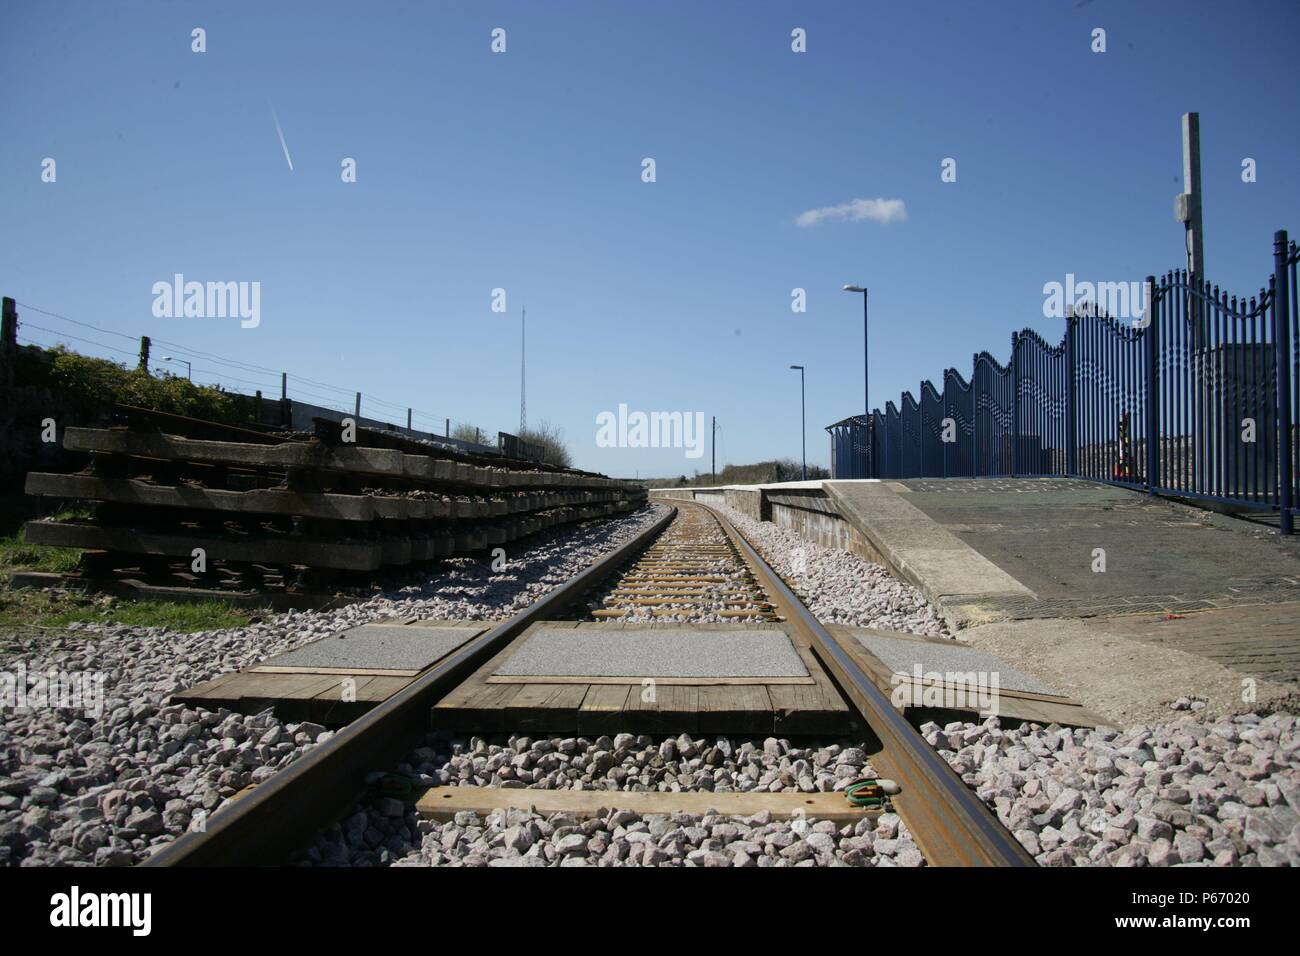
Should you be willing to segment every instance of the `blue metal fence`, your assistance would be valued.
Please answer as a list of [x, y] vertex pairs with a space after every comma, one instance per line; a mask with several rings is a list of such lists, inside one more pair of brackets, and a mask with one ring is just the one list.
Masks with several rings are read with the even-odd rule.
[[831, 437], [831, 473], [839, 478], [854, 479], [871, 477], [868, 471], [869, 464], [878, 460], [866, 446], [867, 436], [878, 432], [867, 427], [865, 416], [852, 416], [826, 428]]
[[944, 371], [942, 392], [929, 381], [921, 382], [919, 401], [906, 391], [900, 402], [830, 425], [833, 476], [879, 478], [1009, 476], [1071, 476], [1176, 496], [1279, 511], [1281, 532], [1291, 533], [1300, 491], [1295, 425], [1300, 419], [1300, 311], [1297, 307], [1297, 245], [1281, 230], [1274, 236], [1274, 273], [1258, 295], [1239, 299], [1181, 270], [1147, 278], [1137, 319], [1120, 320], [1093, 306], [1070, 310], [1061, 344], [1052, 345], [1031, 329], [1015, 333], [1006, 366], [986, 351], [974, 355], [969, 383], [953, 368]]
[[972, 412], [974, 421], [974, 449], [975, 475], [997, 476], [1010, 474], [1012, 470], [1011, 444], [1014, 409], [1013, 403], [1012, 374], [1010, 367], [1001, 365], [988, 351], [975, 354], [973, 362]]
[[944, 458], [943, 469], [945, 475], [974, 475], [974, 418], [972, 412], [972, 387], [954, 367], [944, 371], [944, 384], [942, 418], [940, 432]]

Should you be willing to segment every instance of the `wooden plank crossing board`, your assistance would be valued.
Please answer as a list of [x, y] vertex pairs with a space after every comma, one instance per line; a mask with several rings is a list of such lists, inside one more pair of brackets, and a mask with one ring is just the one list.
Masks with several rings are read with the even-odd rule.
[[[1079, 702], [1066, 698], [1000, 687], [998, 695], [998, 716], [1004, 719], [1033, 722], [1045, 725], [1053, 723], [1072, 726], [1095, 727], [1110, 724], [1106, 719], [1086, 709]], [[863, 668], [882, 692], [889, 696], [894, 689], [894, 672], [868, 651], [853, 635], [854, 630], [866, 630], [832, 623], [825, 628], [839, 646]], [[945, 639], [890, 631], [885, 633], [891, 638], [949, 645], [953, 642]], [[908, 676], [907, 682], [916, 687], [916, 681]], [[909, 714], [923, 708], [907, 708]], [[944, 686], [955, 690], [953, 684]], [[964, 712], [968, 708], [956, 708]]]
[[[791, 633], [791, 638], [811, 677], [804, 684], [755, 681], [695, 684], [690, 678], [668, 678], [650, 683], [605, 683], [601, 679], [554, 675], [504, 682], [489, 679], [531, 634], [527, 630], [433, 707], [433, 728], [458, 732], [488, 734], [521, 730], [590, 734], [625, 732], [658, 734], [711, 733], [767, 735], [850, 734], [858, 720], [856, 712], [845, 702], [809, 648]], [[626, 628], [630, 629], [683, 628], [682, 624], [545, 622], [545, 627]], [[711, 623], [707, 629], [731, 627]], [[734, 625], [741, 630], [754, 625]]]
[[828, 820], [840, 824], [851, 824], [865, 818], [874, 819], [880, 812], [851, 806], [841, 793], [763, 792], [678, 792], [559, 790], [465, 786], [430, 787], [416, 801], [416, 810], [423, 818], [444, 821], [452, 819], [459, 811], [473, 811], [483, 817], [498, 809], [534, 810], [540, 814], [567, 813], [579, 819], [595, 817], [603, 810], [630, 810], [642, 815], [684, 813], [703, 815], [711, 811], [730, 816], [748, 816], [767, 810], [777, 819], [801, 816], [811, 821]]
[[[258, 664], [239, 672], [231, 672], [173, 694], [170, 701], [212, 710], [223, 708], [242, 713], [256, 713], [271, 707], [281, 719], [289, 721], [308, 720], [330, 726], [339, 726], [352, 721], [402, 689], [439, 661], [440, 657], [419, 671], [390, 671], [361, 667], [349, 672], [337, 667], [323, 667], [317, 670], [305, 667], [276, 668]], [[468, 628], [466, 642], [481, 634], [490, 625], [484, 622], [438, 621], [419, 621], [407, 618], [386, 623], [416, 627]]]

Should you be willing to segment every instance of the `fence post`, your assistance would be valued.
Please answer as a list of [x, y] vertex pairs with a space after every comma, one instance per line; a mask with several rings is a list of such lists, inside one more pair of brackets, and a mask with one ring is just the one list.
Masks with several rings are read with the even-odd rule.
[[140, 342], [139, 362], [138, 369], [148, 375], [149, 371], [149, 363], [150, 357], [151, 341], [148, 336], [142, 336]]
[[1159, 452], [1160, 431], [1159, 426], [1158, 330], [1159, 311], [1156, 307], [1154, 276], [1147, 276], [1145, 281], [1147, 308], [1150, 312], [1144, 334], [1146, 338], [1146, 447], [1146, 465], [1145, 472], [1148, 494], [1160, 485]]
[[0, 322], [0, 383], [7, 387], [14, 385], [16, 373], [17, 341], [17, 322], [16, 300], [10, 297], [4, 297]]
[[974, 353], [972, 363], [971, 392], [972, 449], [972, 477], [980, 477], [980, 432], [978, 390], [978, 353]]
[[[875, 434], [873, 417], [869, 408], [863, 418], [861, 468], [857, 476], [864, 478], [879, 477], [875, 474], [878, 462], [875, 450]], [[847, 471], [852, 475], [857, 469], [857, 465], [850, 461]], [[857, 449], [850, 449], [851, 453]]]
[[1078, 473], [1077, 452], [1077, 372], [1075, 362], [1075, 337], [1076, 323], [1073, 315], [1069, 314], [1066, 318], [1065, 355], [1067, 380], [1066, 385], [1066, 474], [1073, 478]]
[[1291, 291], [1289, 287], [1288, 235], [1286, 230], [1278, 230], [1274, 236], [1275, 281], [1274, 288], [1274, 332], [1277, 418], [1279, 433], [1278, 449], [1279, 469], [1279, 533], [1285, 535], [1293, 534], [1294, 444], [1291, 399]]
[[1011, 466], [1010, 470], [1013, 477], [1019, 473], [1020, 431], [1019, 404], [1019, 372], [1018, 351], [1019, 333], [1012, 332], [1012, 349], [1010, 367], [1011, 377], [1012, 433]]

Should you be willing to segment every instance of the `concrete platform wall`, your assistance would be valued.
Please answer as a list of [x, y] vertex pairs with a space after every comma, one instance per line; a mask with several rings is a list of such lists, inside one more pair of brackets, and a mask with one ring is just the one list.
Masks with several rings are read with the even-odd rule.
[[695, 490], [691, 488], [685, 488], [683, 489], [651, 489], [650, 493], [656, 497], [678, 500], [694, 500], [695, 496]]
[[692, 500], [711, 505], [726, 505], [757, 521], [770, 521], [781, 527], [794, 531], [807, 540], [829, 547], [847, 550], [880, 563], [881, 556], [860, 531], [841, 516], [834, 502], [822, 489], [818, 481], [775, 486], [651, 489], [652, 496], [675, 500]]
[[708, 488], [649, 489], [652, 496], [676, 500], [695, 500], [714, 506], [726, 505], [755, 520], [770, 520], [765, 505], [765, 497], [763, 489], [757, 487], [751, 488], [720, 487]]
[[764, 511], [764, 492], [760, 490], [749, 490], [729, 489], [724, 493], [727, 505], [754, 520], [767, 520]]
[[878, 563], [883, 563], [877, 551], [859, 530], [837, 514], [774, 502], [770, 504], [771, 521], [778, 526], [795, 532], [805, 539], [827, 547], [850, 551]]

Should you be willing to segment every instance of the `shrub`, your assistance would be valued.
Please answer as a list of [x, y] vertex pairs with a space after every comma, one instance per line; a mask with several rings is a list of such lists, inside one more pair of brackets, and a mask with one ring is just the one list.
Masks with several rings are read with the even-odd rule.
[[18, 384], [43, 387], [70, 395], [86, 403], [123, 404], [223, 423], [234, 424], [251, 421], [255, 414], [255, 400], [243, 395], [226, 393], [217, 387], [195, 384], [186, 379], [170, 375], [156, 376], [107, 360], [80, 355], [61, 345], [49, 350], [22, 350], [17, 367]]
[[544, 421], [538, 425], [521, 431], [518, 437], [524, 441], [541, 445], [543, 450], [542, 463], [553, 467], [564, 468], [571, 467], [571, 455], [563, 439], [563, 430]]

